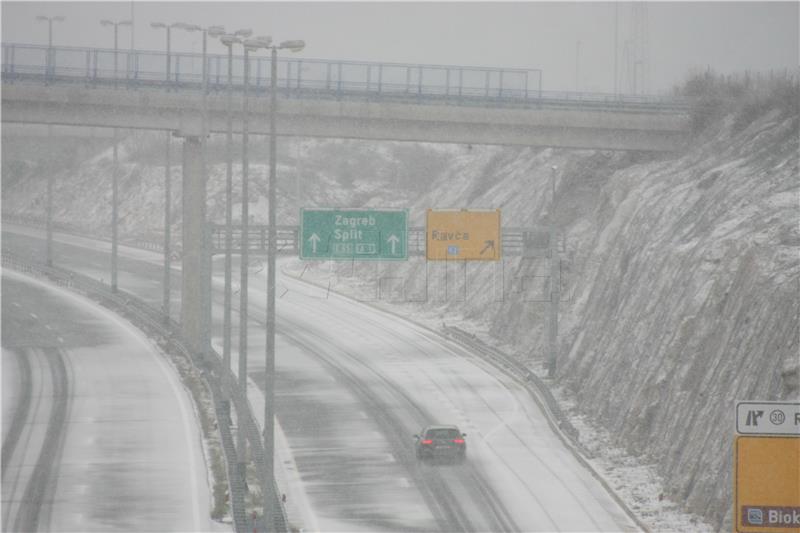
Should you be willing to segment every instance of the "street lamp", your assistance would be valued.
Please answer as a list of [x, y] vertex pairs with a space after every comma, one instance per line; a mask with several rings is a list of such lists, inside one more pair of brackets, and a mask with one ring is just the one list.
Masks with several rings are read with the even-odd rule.
[[228, 75], [226, 91], [226, 163], [227, 171], [226, 175], [225, 220], [226, 229], [225, 240], [225, 279], [224, 302], [223, 351], [223, 366], [226, 372], [230, 369], [231, 335], [232, 265], [232, 196], [233, 166], [232, 159], [233, 155], [232, 99], [233, 57], [233, 45], [241, 43], [243, 37], [248, 37], [252, 34], [251, 30], [243, 29], [230, 34], [223, 34], [219, 36], [220, 41], [228, 50]]
[[271, 37], [257, 37], [243, 40], [244, 52], [244, 70], [242, 116], [242, 206], [241, 211], [240, 298], [239, 355], [239, 377], [241, 386], [246, 390], [247, 346], [247, 318], [248, 268], [249, 258], [248, 249], [249, 217], [249, 156], [248, 152], [249, 136], [249, 100], [248, 91], [250, 67], [249, 62], [249, 53], [268, 46], [271, 41]]
[[223, 26], [215, 25], [204, 28], [201, 26], [179, 22], [174, 24], [174, 26], [189, 32], [202, 31], [202, 59], [203, 63], [202, 70], [202, 78], [203, 94], [207, 94], [207, 38], [209, 35], [213, 37], [219, 37], [225, 34], [225, 30]]
[[[117, 128], [114, 128], [113, 145], [112, 186], [112, 246], [111, 269], [111, 288], [112, 292], [117, 292], [118, 240], [118, 135]], [[104, 26], [114, 26], [114, 87], [117, 88], [118, 50], [118, 30], [119, 26], [130, 26], [132, 22], [128, 20], [118, 21], [113, 21], [106, 19], [102, 19], [99, 23]]]
[[[52, 268], [53, 260], [53, 236], [52, 225], [53, 207], [52, 203], [53, 193], [53, 171], [48, 169], [46, 199], [46, 265]], [[42, 15], [38, 15], [35, 20], [48, 22], [48, 46], [46, 62], [46, 70], [45, 77], [46, 83], [53, 77], [54, 71], [53, 42], [52, 23], [64, 21], [65, 17], [61, 16], [49, 17]], [[48, 144], [50, 143], [51, 133], [52, 129], [48, 126]]]
[[155, 29], [166, 29], [166, 77], [167, 89], [169, 92], [169, 87], [171, 79], [171, 29], [177, 27], [180, 23], [167, 24], [160, 22], [152, 22], [151, 27]]
[[113, 21], [106, 19], [100, 21], [100, 25], [107, 26], [114, 26], [114, 83], [115, 89], [117, 86], [118, 58], [118, 30], [119, 26], [131, 26], [131, 20]]
[[65, 17], [61, 16], [50, 17], [42, 15], [36, 16], [36, 20], [48, 22], [48, 46], [46, 62], [46, 78], [47, 80], [51, 79], [54, 73], [53, 32], [52, 30], [53, 26], [53, 22], [61, 22], [65, 20]]
[[[165, 320], [169, 322], [170, 309], [171, 235], [171, 153], [171, 140], [172, 132], [168, 129], [165, 133], [165, 201], [164, 216], [163, 285], [163, 293], [162, 304]], [[166, 75], [165, 79], [167, 91], [169, 92], [171, 64], [171, 30], [176, 24], [167, 24], [160, 22], [151, 22], [151, 27], [155, 29], [166, 29]]]
[[276, 237], [276, 194], [277, 190], [276, 171], [276, 127], [277, 85], [277, 52], [281, 49], [287, 49], [293, 52], [300, 52], [305, 48], [305, 42], [301, 40], [289, 40], [270, 47], [271, 51], [271, 83], [270, 122], [270, 174], [268, 188], [268, 229], [267, 306], [265, 386], [264, 446], [266, 461], [266, 469], [263, 494], [264, 500], [264, 521], [266, 530], [271, 530], [274, 523], [274, 504], [276, 499], [273, 482], [274, 476], [274, 393], [275, 371], [275, 317]]
[[559, 288], [560, 290], [559, 267], [558, 252], [556, 240], [555, 210], [556, 206], [556, 174], [558, 167], [554, 165], [551, 168], [551, 206], [549, 212], [549, 221], [550, 283], [550, 299], [549, 336], [548, 334], [549, 346], [548, 377], [555, 378], [557, 361], [557, 354], [558, 346], [557, 342], [558, 330], [558, 308], [560, 297]]

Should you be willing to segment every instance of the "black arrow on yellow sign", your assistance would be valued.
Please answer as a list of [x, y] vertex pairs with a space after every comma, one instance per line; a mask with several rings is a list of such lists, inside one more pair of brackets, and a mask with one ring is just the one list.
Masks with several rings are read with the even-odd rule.
[[490, 247], [494, 253], [495, 249], [494, 240], [486, 240], [485, 242], [485, 246], [481, 252], [480, 251], [480, 255], [483, 255]]

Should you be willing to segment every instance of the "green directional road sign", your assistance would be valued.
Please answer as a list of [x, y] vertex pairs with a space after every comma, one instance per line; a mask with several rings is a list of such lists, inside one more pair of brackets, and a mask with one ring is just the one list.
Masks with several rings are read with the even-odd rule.
[[300, 243], [300, 259], [341, 260], [408, 260], [407, 240], [407, 210], [403, 209], [310, 209], [302, 208], [301, 212]]

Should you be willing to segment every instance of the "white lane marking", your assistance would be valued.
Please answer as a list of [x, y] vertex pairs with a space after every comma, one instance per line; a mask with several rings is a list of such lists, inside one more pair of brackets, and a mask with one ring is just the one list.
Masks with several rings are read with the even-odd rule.
[[29, 316], [34, 319], [38, 320], [40, 318], [34, 313], [29, 313]]
[[52, 330], [51, 326], [47, 324], [44, 325], [45, 329], [50, 330]]
[[63, 338], [59, 336], [58, 338], [57, 336], [57, 341], [58, 339], [59, 343], [63, 343], [62, 344], [64, 343], [64, 339]]
[[12, 305], [18, 308], [22, 307], [21, 306], [18, 302], [12, 302]]

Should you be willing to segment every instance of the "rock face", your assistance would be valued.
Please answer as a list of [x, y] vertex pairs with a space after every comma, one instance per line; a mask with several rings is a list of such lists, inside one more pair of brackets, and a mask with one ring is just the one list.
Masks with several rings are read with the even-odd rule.
[[569, 304], [562, 336], [562, 365], [558, 376], [575, 394], [582, 410], [600, 420], [629, 449], [658, 462], [671, 496], [722, 529], [729, 529], [732, 479], [733, 409], [736, 400], [752, 399], [771, 400], [797, 398], [800, 298], [798, 150], [798, 117], [785, 118], [774, 112], [735, 134], [727, 123], [721, 133], [678, 160], [633, 166], [620, 171], [607, 183], [600, 205], [588, 219], [593, 230], [575, 236], [580, 243], [575, 301]]
[[[618, 445], [657, 465], [667, 484], [667, 495], [722, 530], [731, 529], [733, 416], [734, 401], [800, 398], [800, 198], [798, 116], [775, 111], [765, 114], [744, 128], [732, 117], [709, 129], [682, 154], [656, 157], [641, 154], [535, 149], [315, 141], [286, 148], [280, 203], [289, 222], [299, 206], [410, 206], [410, 225], [423, 225], [426, 208], [502, 208], [503, 226], [545, 227], [551, 212], [560, 231], [562, 300], [560, 305], [558, 382], [573, 394], [579, 410], [616, 435]], [[363, 284], [364, 280], [401, 280], [400, 295], [412, 309], [463, 319], [504, 345], [538, 372], [546, 358], [548, 258], [504, 258], [501, 263], [433, 264], [416, 257], [406, 263], [338, 265], [339, 283]], [[108, 219], [107, 200], [98, 199], [97, 190], [108, 191], [108, 160], [102, 155], [57, 184], [58, 220], [104, 228]], [[125, 227], [158, 226], [162, 208], [158, 188], [164, 168], [128, 166], [124, 178], [123, 217]], [[45, 180], [4, 181], [3, 209], [9, 213], [40, 212]], [[209, 213], [221, 219], [225, 170], [218, 164], [209, 174]], [[256, 196], [264, 188], [263, 171], [250, 169]], [[262, 201], [250, 209], [257, 219], [267, 219]], [[550, 179], [555, 179], [557, 200], [553, 208]]]

